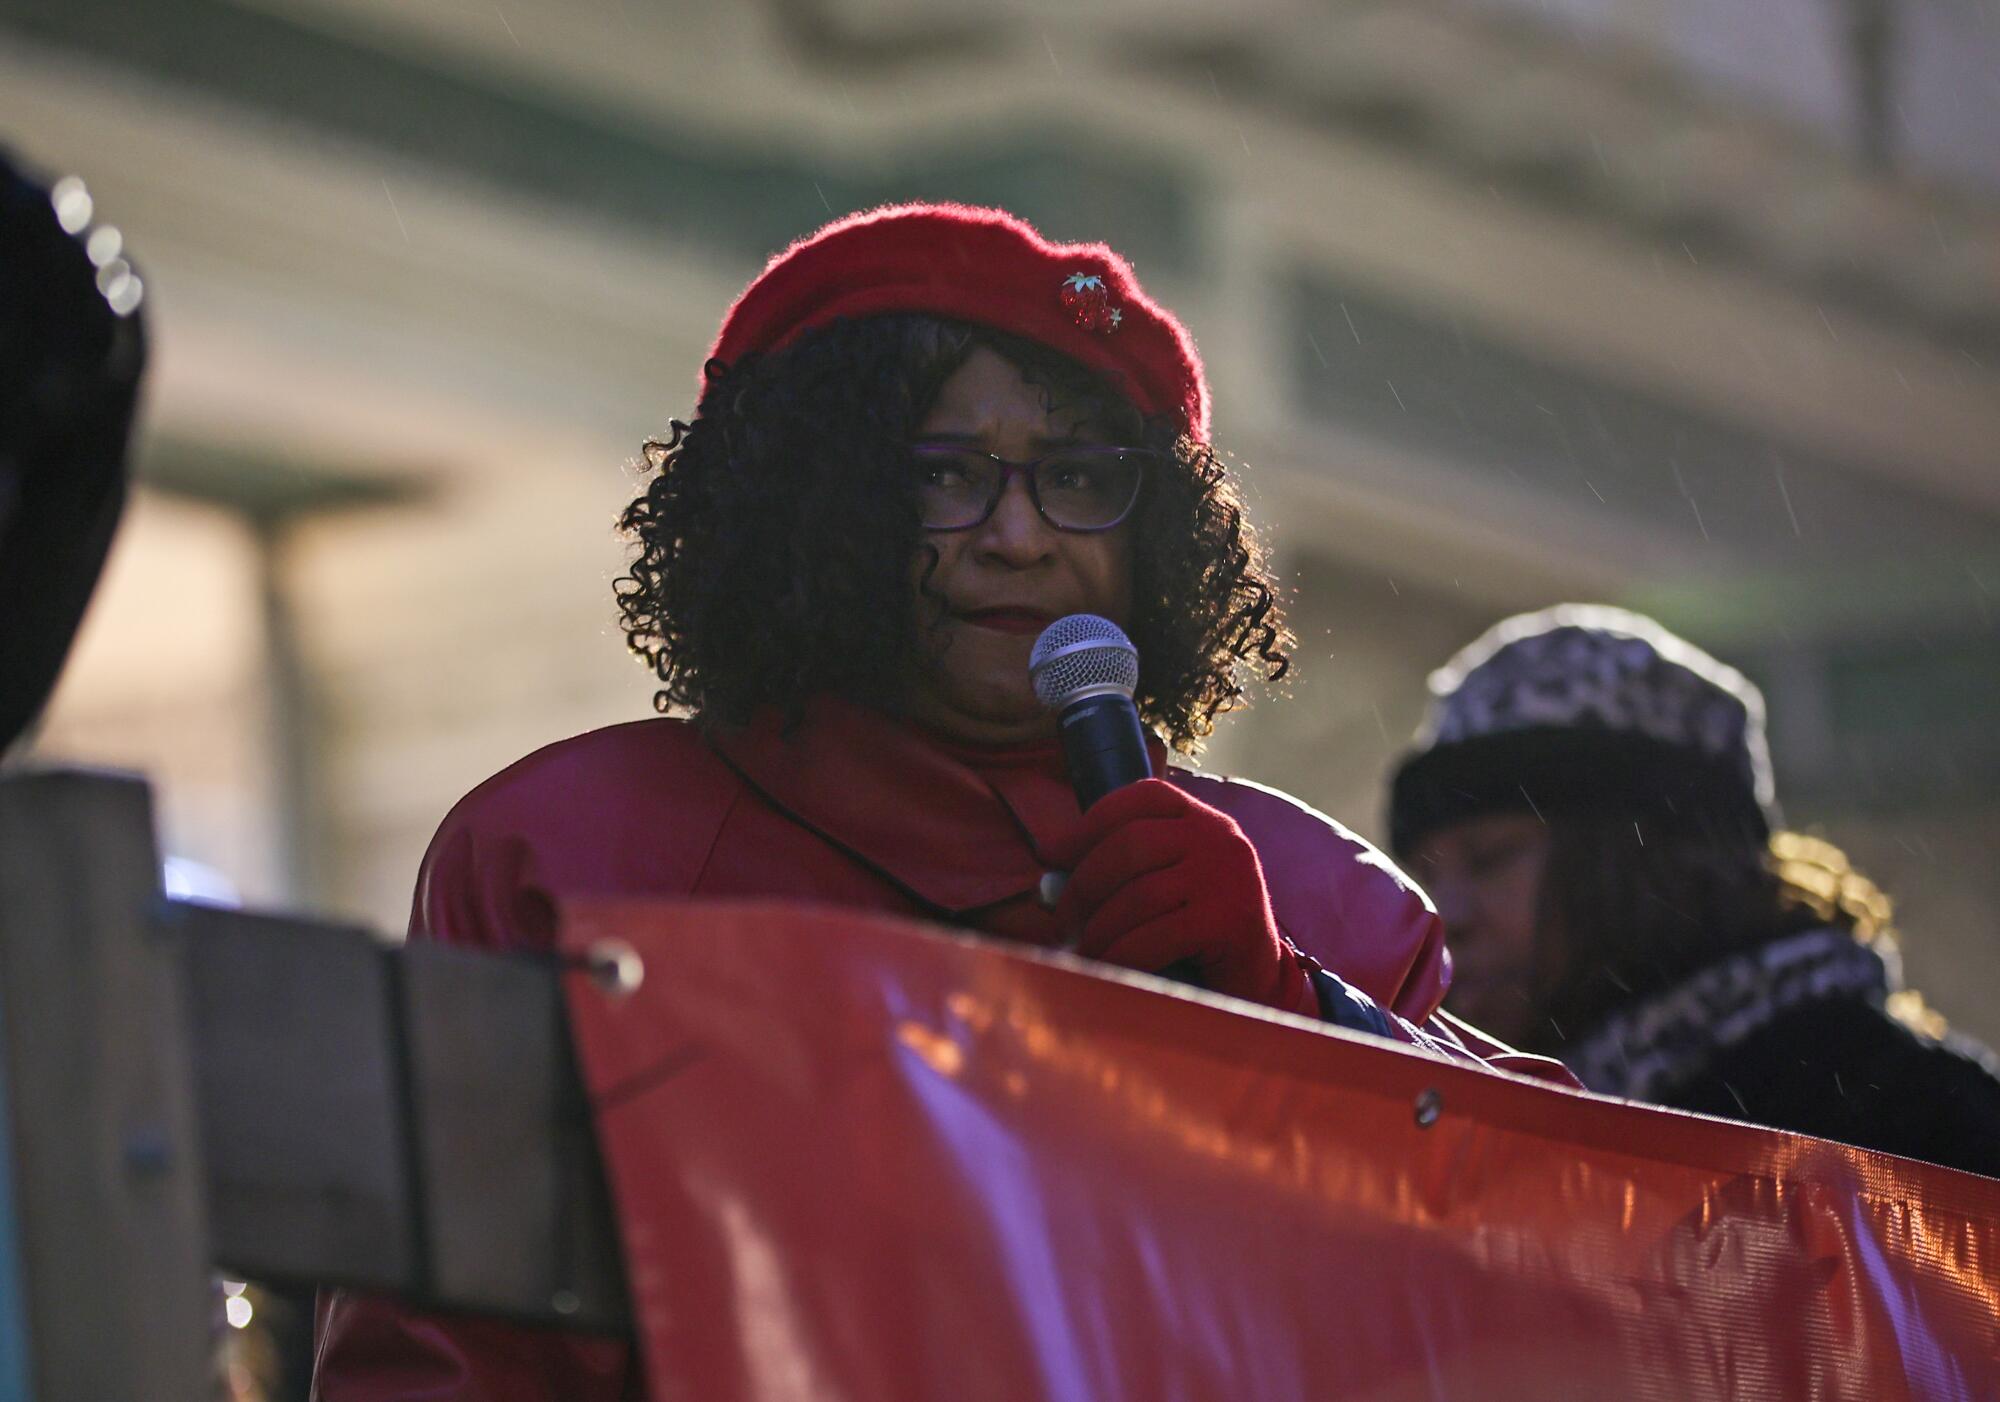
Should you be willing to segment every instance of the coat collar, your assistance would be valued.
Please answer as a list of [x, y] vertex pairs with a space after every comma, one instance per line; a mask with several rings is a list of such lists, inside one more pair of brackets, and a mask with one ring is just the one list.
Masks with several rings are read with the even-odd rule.
[[1758, 1033], [1801, 1004], [1828, 999], [1859, 999], [1879, 1005], [1895, 985], [1894, 972], [1880, 953], [1842, 929], [1815, 928], [1778, 939], [1713, 963], [1676, 985], [1615, 1012], [1587, 1036], [1561, 1054], [1564, 1061], [1590, 1090], [1637, 1099], [1658, 1099], [1703, 1072], [1721, 1053]]
[[[1038, 854], [1081, 817], [1056, 742], [988, 751], [949, 742], [884, 713], [828, 696], [809, 700], [800, 723], [789, 730], [775, 709], [759, 712], [746, 726], [710, 733], [709, 744], [744, 780], [773, 806], [870, 866], [939, 915], [959, 915], [1032, 893], [1049, 865]], [[1165, 749], [1153, 740], [1149, 745], [1155, 773], [1164, 773]]]

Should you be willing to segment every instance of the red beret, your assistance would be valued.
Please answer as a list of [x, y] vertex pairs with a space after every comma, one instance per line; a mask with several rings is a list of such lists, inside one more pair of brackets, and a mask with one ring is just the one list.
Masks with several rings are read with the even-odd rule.
[[1145, 295], [1129, 262], [1102, 243], [1053, 244], [1026, 222], [1002, 210], [951, 204], [906, 204], [879, 208], [839, 219], [773, 257], [727, 311], [709, 357], [731, 363], [748, 353], [775, 350], [836, 319], [911, 312], [990, 326], [1043, 344], [1108, 377], [1144, 414], [1169, 417], [1198, 441], [1209, 438], [1209, 401], [1203, 367], [1190, 334], [1172, 314]]

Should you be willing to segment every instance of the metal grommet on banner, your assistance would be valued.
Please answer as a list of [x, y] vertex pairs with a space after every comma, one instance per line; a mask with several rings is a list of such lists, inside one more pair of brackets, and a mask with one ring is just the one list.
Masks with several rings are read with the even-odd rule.
[[584, 959], [591, 979], [609, 994], [622, 997], [635, 992], [643, 982], [645, 973], [643, 961], [629, 944], [617, 939], [601, 939], [590, 946]]
[[1068, 873], [1050, 870], [1043, 873], [1038, 882], [1036, 890], [1038, 903], [1044, 910], [1053, 910], [1060, 898], [1069, 878]]
[[1413, 1110], [1415, 1122], [1419, 1128], [1428, 1128], [1435, 1124], [1440, 1117], [1442, 1109], [1442, 1095], [1436, 1088], [1427, 1088], [1416, 1097]]

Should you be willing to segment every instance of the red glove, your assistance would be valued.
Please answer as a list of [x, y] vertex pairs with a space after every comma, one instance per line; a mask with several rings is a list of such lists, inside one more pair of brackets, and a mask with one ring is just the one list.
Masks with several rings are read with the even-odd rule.
[[1157, 778], [1116, 789], [1087, 810], [1079, 827], [1043, 855], [1072, 873], [1053, 912], [1062, 928], [1078, 933], [1078, 954], [1142, 972], [1158, 973], [1179, 965], [1192, 970], [1203, 988], [1317, 1018], [1320, 1004], [1301, 957], [1277, 930], [1256, 850], [1233, 819]]

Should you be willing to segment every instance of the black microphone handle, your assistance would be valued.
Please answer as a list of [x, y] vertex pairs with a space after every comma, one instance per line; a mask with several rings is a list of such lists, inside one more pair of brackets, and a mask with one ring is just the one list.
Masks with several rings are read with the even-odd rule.
[[1135, 706], [1128, 696], [1104, 693], [1074, 702], [1060, 713], [1058, 728], [1067, 766], [1081, 807], [1087, 809], [1113, 789], [1153, 776], [1144, 735]]
[[[1150, 760], [1136, 708], [1129, 696], [1106, 694], [1077, 700], [1059, 714], [1059, 733], [1073, 787], [1082, 808], [1087, 809], [1110, 791], [1152, 776]], [[1198, 967], [1189, 959], [1158, 971], [1163, 977], [1196, 987], [1204, 987]]]
[[[1081, 807], [1086, 809], [1113, 790], [1152, 776], [1151, 765], [1136, 707], [1128, 696], [1107, 693], [1077, 701], [1059, 713], [1059, 731], [1069, 773]], [[1158, 971], [1162, 977], [1196, 987], [1204, 987], [1198, 967], [1188, 959]]]

